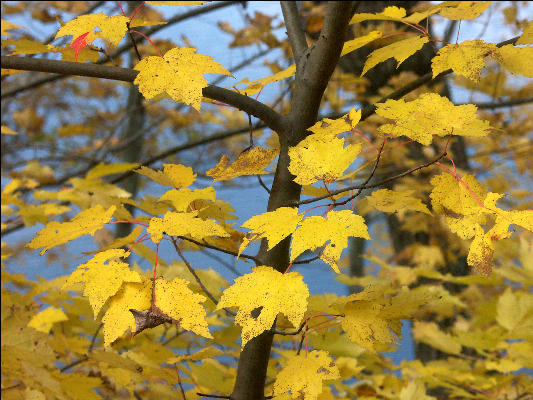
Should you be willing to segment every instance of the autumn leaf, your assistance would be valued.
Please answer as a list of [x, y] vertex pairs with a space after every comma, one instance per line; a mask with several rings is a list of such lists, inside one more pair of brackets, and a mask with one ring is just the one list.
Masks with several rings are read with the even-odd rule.
[[345, 42], [342, 49], [341, 53], [341, 57], [364, 46], [369, 43], [377, 39], [382, 37], [382, 31], [373, 31], [368, 34], [351, 40]]
[[227, 156], [223, 155], [216, 167], [209, 169], [206, 173], [206, 175], [212, 177], [216, 181], [220, 181], [232, 179], [236, 177], [248, 175], [267, 174], [264, 170], [278, 154], [278, 150], [266, 148], [262, 148], [261, 146], [257, 146], [240, 154], [236, 160], [228, 166], [230, 160]]
[[187, 213], [167, 212], [163, 219], [156, 217], [150, 219], [149, 227], [147, 229], [147, 233], [151, 235], [151, 238], [154, 243], [159, 243], [162, 237], [163, 233], [173, 236], [190, 236], [194, 239], [200, 240], [210, 236], [228, 237], [229, 235], [222, 227], [211, 220], [204, 220], [197, 217], [197, 212]]
[[143, 166], [135, 172], [145, 176], [164, 186], [172, 186], [179, 189], [190, 185], [195, 181], [196, 177], [191, 167], [189, 167], [179, 164], [163, 164], [163, 171], [155, 171], [147, 167]]
[[274, 383], [274, 397], [286, 393], [290, 391], [292, 399], [316, 400], [323, 389], [323, 381], [340, 379], [339, 369], [327, 351], [317, 350], [313, 350], [308, 353], [296, 355], [290, 358], [287, 363], [279, 372]]
[[196, 48], [172, 48], [162, 57], [152, 56], [144, 58], [133, 68], [139, 72], [133, 83], [139, 85], [139, 90], [145, 98], [151, 99], [160, 94], [166, 93], [175, 101], [187, 104], [200, 111], [202, 96], [202, 89], [208, 85], [202, 74], [209, 73], [216, 73], [231, 76], [233, 75], [209, 56], [195, 54]]
[[436, 6], [441, 6], [442, 8], [439, 12], [440, 15], [448, 19], [455, 20], [471, 20], [477, 17], [489, 7], [491, 3], [490, 1], [461, 1], [457, 2], [444, 2]]
[[413, 335], [415, 339], [448, 354], [460, 354], [462, 348], [457, 339], [442, 331], [435, 322], [430, 322], [414, 321], [413, 329]]
[[399, 400], [436, 400], [436, 398], [432, 396], [428, 396], [425, 389], [424, 384], [421, 380], [411, 380], [407, 386], [403, 387], [400, 393]]
[[187, 188], [176, 190], [175, 189], [165, 192], [160, 198], [161, 201], [169, 201], [172, 205], [176, 211], [182, 212], [186, 212], [190, 204], [196, 200], [206, 200], [215, 201], [216, 195], [215, 189], [211, 187], [191, 190]]
[[[97, 38], [104, 39], [116, 47], [125, 35], [127, 31], [126, 23], [130, 20], [122, 15], [118, 15], [109, 17], [102, 12], [98, 14], [88, 14], [82, 15], [64, 24], [57, 32], [55, 39], [65, 36], [72, 35], [73, 37], [72, 43], [82, 37], [85, 43], [90, 43]], [[97, 32], [93, 32], [96, 28], [100, 28]]]
[[293, 272], [283, 274], [267, 266], [252, 267], [252, 272], [235, 279], [235, 283], [224, 291], [217, 306], [218, 310], [228, 307], [238, 307], [239, 309], [234, 321], [242, 327], [242, 349], [253, 338], [272, 327], [276, 317], [279, 313], [283, 313], [294, 327], [299, 327], [306, 309], [309, 292], [301, 274]]
[[523, 30], [523, 31], [520, 37], [516, 42], [515, 44], [518, 45], [533, 44], [533, 21], [530, 21]]
[[375, 14], [367, 13], [357, 13], [353, 15], [349, 23], [352, 24], [368, 20], [384, 20], [401, 21], [406, 15], [406, 9], [394, 6], [390, 6], [385, 8], [383, 12]]
[[377, 210], [387, 212], [394, 212], [398, 213], [400, 218], [402, 218], [406, 211], [416, 211], [431, 215], [431, 213], [425, 204], [423, 204], [421, 200], [413, 197], [414, 190], [394, 191], [387, 189], [379, 189], [381, 190], [374, 191], [371, 196], [367, 196], [366, 199], [369, 205]]
[[349, 112], [341, 117], [336, 119], [324, 118], [313, 125], [307, 129], [315, 134], [326, 135], [337, 135], [342, 133], [351, 131], [359, 122], [361, 117], [361, 110], [355, 110], [354, 106]]
[[161, 278], [156, 280], [155, 287], [154, 308], [170, 318], [176, 323], [184, 329], [191, 331], [201, 336], [208, 338], [213, 338], [209, 331], [206, 319], [206, 312], [202, 304], [207, 298], [191, 291], [188, 287], [189, 283], [187, 280], [176, 278], [170, 282], [168, 282]]
[[480, 40], [464, 41], [458, 45], [452, 44], [447, 45], [441, 48], [436, 56], [432, 60], [433, 79], [442, 72], [451, 68], [456, 74], [464, 76], [476, 82], [479, 81], [481, 69], [485, 66], [484, 58], [497, 50], [497, 46], [491, 43], [486, 43]]
[[53, 324], [59, 322], [68, 320], [68, 316], [60, 309], [53, 307], [49, 307], [32, 317], [27, 326], [31, 327], [37, 330], [48, 334], [52, 328]]
[[533, 76], [533, 65], [529, 60], [533, 58], [533, 47], [529, 46], [525, 47], [519, 47], [511, 45], [507, 45], [498, 49], [497, 55], [496, 59], [500, 64], [512, 73], [522, 75], [532, 79]]
[[262, 78], [250, 81], [247, 77], [231, 87], [235, 87], [241, 84], [247, 84], [247, 87], [243, 89], [239, 89], [239, 93], [250, 96], [260, 91], [265, 85], [272, 83], [288, 78], [294, 75], [296, 70], [296, 64], [293, 64], [287, 68], [272, 75]]
[[109, 298], [115, 295], [122, 286], [123, 282], [141, 282], [141, 277], [137, 272], [130, 270], [129, 265], [119, 259], [128, 257], [129, 253], [122, 249], [111, 249], [96, 254], [92, 259], [85, 263], [80, 265], [68, 278], [62, 289], [81, 282], [85, 283], [83, 295], [88, 297], [94, 312], [95, 320], [101, 309]]
[[313, 134], [301, 141], [295, 146], [289, 149], [290, 162], [288, 170], [297, 177], [293, 180], [300, 185], [307, 185], [322, 180], [327, 184], [331, 183], [342, 177], [343, 173], [352, 163], [360, 152], [362, 147], [361, 143], [349, 145], [344, 149], [344, 138], [340, 138], [317, 134]]
[[530, 337], [533, 326], [533, 296], [527, 292], [513, 292], [508, 286], [504, 293], [498, 297], [496, 320], [500, 326], [511, 332], [515, 331], [515, 337], [525, 337], [524, 333], [528, 332]]
[[[383, 133], [394, 137], [405, 136], [424, 145], [430, 145], [433, 135], [444, 136], [448, 135], [471, 136], [485, 136], [490, 132], [491, 128], [488, 121], [478, 120], [476, 113], [477, 107], [471, 104], [456, 106], [446, 98], [434, 93], [426, 93], [414, 100], [407, 103], [404, 99], [396, 100], [388, 100], [384, 103], [378, 103], [376, 113], [383, 117], [394, 120], [394, 124], [383, 124], [378, 129]], [[441, 117], [446, 114], [446, 118]]]
[[26, 246], [32, 249], [36, 249], [44, 247], [40, 254], [43, 255], [48, 249], [68, 242], [86, 234], [91, 234], [100, 229], [110, 220], [116, 208], [115, 205], [106, 210], [100, 205], [94, 207], [81, 212], [73, 218], [71, 222], [60, 223], [55, 221], [50, 222], [46, 227], [39, 231], [34, 239], [29, 243]]
[[86, 178], [91, 179], [100, 178], [100, 177], [118, 173], [122, 172], [129, 171], [140, 166], [136, 163], [119, 163], [111, 164], [99, 163], [87, 173]]
[[1, 18], [0, 25], [1, 35], [10, 36], [12, 35], [7, 31], [12, 30], [22, 28], [22, 27], [6, 20], [2, 19]]
[[[282, 240], [292, 234], [303, 217], [303, 215], [298, 214], [298, 209], [290, 207], [280, 207], [274, 211], [256, 215], [245, 222], [241, 226], [253, 230], [248, 234], [252, 236], [254, 240], [266, 238], [268, 242], [268, 251], [275, 246]], [[243, 251], [250, 241], [246, 237], [239, 249], [239, 254]]]
[[369, 56], [364, 66], [361, 76], [365, 75], [366, 72], [378, 64], [385, 61], [390, 58], [394, 57], [397, 61], [397, 68], [408, 58], [421, 49], [423, 45], [429, 41], [428, 37], [424, 36], [417, 36], [395, 42], [389, 45], [373, 51]]
[[320, 257], [323, 261], [329, 264], [335, 272], [340, 273], [337, 263], [340, 258], [342, 250], [348, 246], [348, 237], [352, 236], [364, 238], [370, 240], [366, 224], [361, 216], [353, 214], [351, 210], [344, 210], [342, 211], [330, 211], [326, 218], [319, 216], [312, 216], [304, 219], [298, 224], [300, 225], [293, 235], [293, 240], [291, 244], [291, 255], [290, 260], [292, 262], [307, 249], [314, 250], [329, 241], [322, 253]]
[[129, 309], [142, 310], [150, 309], [152, 296], [152, 283], [150, 280], [143, 278], [141, 283], [124, 283], [118, 293], [110, 298], [108, 302], [109, 306], [102, 320], [104, 327], [104, 343], [107, 348], [128, 329], [133, 333], [136, 329], [135, 318]]

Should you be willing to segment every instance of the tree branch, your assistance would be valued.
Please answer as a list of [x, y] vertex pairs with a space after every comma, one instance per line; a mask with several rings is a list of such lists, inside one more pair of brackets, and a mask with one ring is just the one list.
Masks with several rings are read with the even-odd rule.
[[[123, 81], [132, 83], [139, 72], [132, 69], [91, 64], [42, 59], [35, 59], [27, 57], [5, 56], [1, 56], [1, 68], [32, 71], [49, 72], [71, 75], [93, 77]], [[205, 97], [231, 105], [241, 110], [253, 115], [263, 121], [268, 127], [277, 132], [281, 132], [282, 128], [281, 121], [281, 116], [275, 111], [266, 105], [247, 96], [219, 87], [210, 85], [202, 89], [202, 93]]]
[[[195, 240], [194, 239], [182, 236], [178, 236], [179, 239], [185, 240], [200, 246], [204, 247], [221, 252], [231, 255], [236, 256], [238, 255], [238, 253], [218, 247], [204, 242], [200, 242]], [[240, 257], [242, 258], [249, 259], [257, 263], [259, 263], [259, 261], [256, 257], [244, 254], [241, 254]]]
[[303, 56], [308, 48], [304, 30], [302, 29], [301, 22], [298, 10], [297, 3], [293, 1], [281, 1], [281, 7], [289, 41], [290, 42], [297, 68], [300, 69], [302, 66]]
[[[221, 2], [218, 2], [211, 5], [195, 9], [178, 15], [168, 20], [166, 24], [158, 25], [144, 31], [145, 35], [149, 36], [165, 28], [168, 28], [174, 24], [196, 16], [202, 14], [225, 7], [236, 4], [242, 4], [242, 1], [225, 1]], [[2, 94], [2, 98], [10, 97], [23, 92], [27, 90], [35, 88], [47, 83], [53, 82], [67, 77], [64, 75], [54, 75], [42, 78], [28, 84], [11, 89]], [[118, 48], [112, 53], [96, 62], [96, 64], [102, 64], [112, 59], [129, 50], [133, 47], [133, 43], [128, 43]], [[143, 36], [137, 40], [137, 44], [146, 40]]]

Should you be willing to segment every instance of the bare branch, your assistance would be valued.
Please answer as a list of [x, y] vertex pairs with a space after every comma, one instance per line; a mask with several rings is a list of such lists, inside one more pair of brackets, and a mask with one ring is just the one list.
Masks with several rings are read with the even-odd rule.
[[301, 22], [298, 10], [297, 3], [293, 1], [281, 1], [281, 6], [288, 37], [290, 42], [296, 64], [299, 70], [302, 66], [303, 56], [308, 48], [304, 30], [302, 29]]
[[[236, 256], [238, 255], [238, 253], [218, 247], [204, 242], [200, 242], [195, 240], [194, 239], [182, 236], [178, 236], [179, 239], [185, 240], [200, 246], [204, 247], [231, 255]], [[242, 254], [239, 257], [252, 260], [257, 263], [260, 261], [256, 259], [256, 257], [248, 255]]]

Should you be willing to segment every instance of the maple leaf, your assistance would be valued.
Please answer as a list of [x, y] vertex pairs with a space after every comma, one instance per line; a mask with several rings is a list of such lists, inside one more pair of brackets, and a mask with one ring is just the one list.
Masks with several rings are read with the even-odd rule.
[[196, 175], [191, 168], [180, 164], [163, 164], [163, 171], [155, 171], [147, 167], [143, 166], [135, 172], [145, 176], [153, 180], [161, 185], [172, 186], [179, 189], [190, 185], [195, 181]]
[[263, 148], [261, 146], [257, 146], [240, 154], [236, 160], [228, 166], [230, 160], [227, 156], [223, 155], [219, 162], [214, 168], [210, 169], [206, 172], [206, 175], [212, 177], [216, 181], [220, 181], [232, 179], [236, 177], [248, 175], [267, 174], [264, 170], [278, 154], [280, 152], [275, 149]]
[[369, 34], [347, 41], [344, 44], [341, 53], [341, 57], [364, 46], [369, 43], [377, 39], [382, 37], [382, 31], [371, 31]]
[[429, 41], [428, 37], [424, 36], [417, 36], [414, 37], [398, 41], [389, 45], [373, 51], [368, 57], [367, 61], [365, 63], [361, 76], [362, 76], [369, 70], [378, 64], [385, 61], [390, 58], [394, 57], [397, 61], [397, 68], [408, 58], [421, 49], [423, 45]]
[[523, 292], [514, 292], [508, 287], [503, 294], [500, 295], [498, 299], [496, 319], [499, 325], [509, 331], [514, 332], [517, 339], [522, 334], [518, 331], [528, 332], [528, 336], [531, 336], [531, 329], [533, 329], [533, 297], [531, 293]]
[[241, 84], [247, 84], [248, 86], [243, 89], [239, 89], [239, 93], [250, 96], [258, 92], [265, 86], [268, 84], [279, 81], [285, 79], [294, 75], [296, 70], [296, 64], [293, 64], [287, 68], [272, 75], [262, 78], [250, 81], [248, 78], [245, 78], [236, 84], [231, 87], [235, 87]]
[[489, 7], [491, 3], [490, 1], [460, 1], [456, 2], [444, 2], [438, 5], [443, 8], [439, 12], [440, 15], [448, 19], [455, 20], [469, 20], [473, 19], [477, 17]]
[[515, 44], [518, 45], [533, 44], [533, 21], [530, 21], [523, 30], [522, 34]]
[[399, 396], [399, 400], [436, 400], [436, 398], [432, 396], [427, 396], [423, 381], [418, 380], [411, 380], [407, 386], [403, 387], [401, 391]]
[[26, 54], [35, 54], [54, 51], [55, 47], [51, 45], [46, 45], [41, 43], [37, 41], [26, 39], [20, 39], [16, 40], [6, 40], [2, 41], [2, 47], [10, 46], [14, 46], [9, 55]]
[[364, 13], [354, 14], [350, 20], [350, 24], [352, 24], [368, 20], [384, 20], [401, 21], [406, 15], [406, 9], [394, 6], [390, 6], [385, 8], [383, 12], [375, 14], [368, 13]]
[[94, 207], [81, 212], [73, 218], [71, 222], [60, 223], [55, 221], [50, 222], [46, 227], [39, 231], [34, 239], [29, 243], [26, 246], [32, 249], [36, 249], [44, 247], [40, 254], [43, 255], [48, 249], [68, 242], [86, 234], [91, 234], [100, 229], [110, 220], [116, 208], [115, 205], [106, 210], [100, 205]]
[[381, 190], [374, 191], [371, 196], [367, 196], [366, 199], [371, 207], [384, 212], [395, 212], [399, 214], [401, 219], [407, 210], [416, 211], [431, 215], [431, 213], [425, 204], [423, 204], [421, 200], [413, 197], [414, 190], [394, 191], [386, 189], [379, 189]]
[[530, 46], [526, 47], [518, 47], [511, 45], [507, 45], [498, 49], [496, 59], [500, 64], [512, 73], [520, 74], [529, 78], [533, 78], [533, 65], [529, 60], [533, 58], [533, 47]]
[[462, 75], [474, 81], [478, 82], [480, 77], [480, 71], [485, 65], [484, 58], [497, 50], [497, 46], [491, 43], [486, 43], [481, 40], [475, 40], [471, 41], [465, 41], [458, 45], [452, 44], [447, 45], [441, 48], [436, 56], [432, 60], [432, 64], [433, 78], [450, 68], [458, 75]]
[[12, 35], [7, 31], [12, 30], [22, 28], [21, 26], [15, 24], [3, 19], [1, 19], [0, 24], [1, 35], [10, 36]]
[[442, 331], [435, 322], [430, 322], [414, 321], [413, 327], [412, 329], [415, 339], [448, 354], [460, 354], [462, 348], [456, 338]]
[[173, 189], [163, 194], [159, 199], [163, 201], [166, 200], [171, 202], [175, 210], [181, 212], [186, 212], [188, 208], [190, 203], [200, 199], [215, 201], [216, 195], [215, 189], [211, 187], [206, 188], [198, 189], [191, 190], [187, 188], [178, 190]]
[[337, 135], [344, 132], [348, 132], [356, 126], [360, 120], [361, 116], [361, 110], [355, 110], [355, 106], [346, 114], [339, 118], [335, 119], [324, 118], [313, 125], [307, 129], [315, 134], [326, 135]]
[[[98, 14], [89, 14], [81, 15], [74, 19], [64, 24], [58, 31], [55, 38], [72, 35], [73, 39], [71, 45], [77, 40], [76, 48], [81, 50], [82, 44], [90, 43], [98, 38], [103, 39], [107, 41], [116, 47], [125, 35], [127, 31], [126, 23], [130, 20], [122, 15], [118, 15], [109, 17], [102, 12]], [[100, 29], [96, 32], [94, 32], [96, 28]]]
[[211, 220], [204, 220], [197, 217], [197, 212], [187, 213], [167, 212], [163, 219], [157, 217], [151, 218], [147, 231], [151, 236], [153, 243], [159, 243], [163, 233], [173, 236], [190, 236], [194, 239], [200, 240], [210, 236], [228, 237], [229, 235], [222, 227]]
[[92, 259], [85, 263], [80, 265], [69, 277], [63, 286], [63, 290], [67, 287], [80, 282], [85, 284], [83, 295], [88, 297], [94, 313], [94, 317], [96, 318], [101, 309], [109, 298], [115, 295], [121, 287], [124, 282], [141, 282], [141, 276], [136, 272], [130, 269], [128, 264], [119, 259], [129, 257], [129, 253], [122, 249], [110, 249], [96, 254]]
[[52, 328], [54, 323], [68, 320], [68, 316], [60, 309], [53, 307], [49, 307], [32, 317], [27, 326], [34, 328], [38, 331], [43, 332], [48, 334]]
[[104, 344], [107, 348], [128, 329], [132, 332], [136, 332], [136, 324], [135, 319], [129, 309], [143, 310], [150, 309], [152, 296], [152, 283], [149, 279], [142, 278], [142, 283], [132, 283], [128, 282], [124, 283], [116, 295], [110, 298], [108, 302], [109, 306], [102, 320], [104, 327]]
[[[275, 246], [282, 240], [292, 234], [304, 216], [298, 213], [298, 208], [286, 207], [280, 207], [274, 211], [263, 213], [252, 217], [241, 225], [252, 230], [253, 239], [267, 238], [268, 244], [268, 251]], [[246, 248], [250, 240], [245, 238], [239, 249], [239, 254]]]
[[308, 353], [296, 355], [290, 358], [285, 366], [280, 371], [276, 377], [273, 390], [275, 396], [281, 395], [290, 391], [292, 399], [315, 400], [322, 391], [323, 381], [340, 379], [339, 369], [327, 351], [318, 350], [314, 350]]
[[196, 48], [173, 48], [166, 52], [163, 57], [152, 56], [146, 57], [136, 64], [134, 70], [140, 71], [133, 82], [139, 86], [139, 90], [147, 99], [151, 99], [160, 94], [167, 93], [173, 100], [190, 105], [198, 111], [200, 110], [202, 97], [202, 88], [209, 86], [202, 74], [209, 73], [217, 73], [230, 76], [233, 75], [210, 57], [196, 53]]
[[118, 173], [128, 171], [138, 167], [140, 165], [137, 163], [118, 163], [110, 164], [100, 163], [87, 172], [86, 179], [95, 179], [100, 177]]
[[307, 185], [322, 180], [327, 184], [331, 183], [342, 177], [343, 173], [352, 163], [360, 152], [362, 147], [361, 143], [349, 145], [344, 149], [344, 138], [339, 138], [326, 135], [314, 134], [307, 137], [295, 146], [289, 149], [290, 162], [288, 170], [295, 176], [294, 181], [301, 185]]
[[412, 318], [412, 314], [422, 305], [428, 302], [432, 296], [430, 292], [422, 295], [418, 292], [410, 290], [404, 290], [391, 297], [387, 293], [389, 288], [385, 285], [379, 286], [367, 286], [364, 291], [343, 299], [344, 304], [344, 316], [342, 320], [342, 327], [347, 333], [351, 341], [355, 342], [365, 349], [375, 352], [379, 346], [397, 344], [396, 336], [401, 337], [401, 329], [402, 323], [401, 319]]
[[364, 238], [370, 240], [366, 224], [361, 216], [353, 214], [351, 210], [344, 210], [342, 211], [331, 211], [327, 214], [327, 218], [319, 216], [312, 216], [304, 219], [299, 223], [300, 227], [295, 231], [291, 245], [291, 262], [294, 260], [307, 249], [314, 250], [329, 241], [322, 253], [320, 257], [323, 261], [329, 264], [335, 272], [340, 273], [337, 263], [340, 258], [342, 250], [347, 247], [348, 242], [347, 238], [351, 236]]
[[175, 324], [179, 324], [183, 328], [206, 338], [213, 338], [209, 331], [206, 319], [206, 312], [202, 304], [207, 298], [199, 294], [192, 292], [188, 287], [188, 280], [176, 278], [169, 283], [160, 277], [155, 283], [154, 305], [153, 309], [172, 319]]
[[283, 313], [294, 327], [298, 327], [301, 322], [306, 309], [309, 292], [301, 274], [293, 272], [283, 274], [268, 266], [252, 267], [252, 272], [235, 279], [235, 283], [224, 291], [217, 306], [218, 310], [228, 307], [238, 307], [239, 309], [234, 321], [242, 327], [242, 349], [248, 341], [271, 328], [278, 314]]
[[[478, 120], [476, 113], [477, 107], [471, 104], [456, 106], [446, 98], [434, 93], [425, 93], [415, 100], [408, 102], [404, 100], [388, 100], [384, 103], [378, 103], [376, 113], [381, 116], [394, 120], [394, 124], [385, 124], [378, 127], [381, 132], [395, 137], [406, 136], [424, 145], [430, 145], [433, 135], [444, 136], [448, 135], [471, 136], [485, 136], [490, 132], [491, 128], [488, 121]], [[446, 118], [441, 117], [446, 114]]]

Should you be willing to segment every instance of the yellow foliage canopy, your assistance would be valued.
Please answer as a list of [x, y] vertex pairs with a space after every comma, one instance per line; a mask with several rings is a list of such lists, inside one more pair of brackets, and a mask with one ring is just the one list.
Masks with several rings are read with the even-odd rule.
[[224, 291], [216, 309], [221, 309], [225, 307], [238, 307], [239, 309], [234, 321], [242, 327], [242, 348], [250, 340], [271, 328], [277, 315], [282, 312], [294, 327], [298, 327], [301, 322], [307, 307], [307, 300], [309, 292], [301, 274], [293, 272], [283, 274], [266, 265], [252, 268], [252, 272], [235, 279], [235, 283]]
[[133, 83], [139, 84], [139, 90], [147, 99], [151, 99], [160, 94], [166, 93], [175, 101], [187, 104], [200, 111], [202, 96], [202, 89], [208, 85], [202, 74], [209, 73], [217, 73], [230, 76], [232, 74], [210, 57], [205, 55], [195, 54], [196, 48], [174, 48], [166, 52], [163, 57], [152, 56], [143, 58], [133, 69], [140, 71]]

